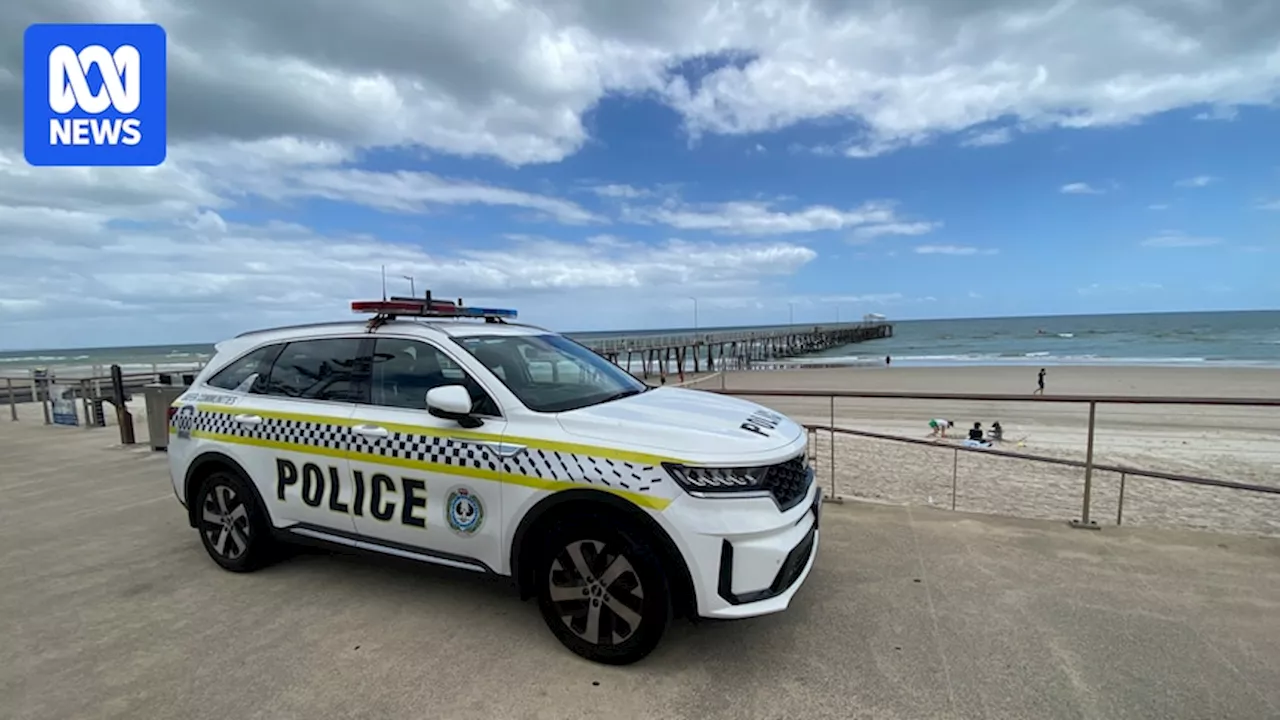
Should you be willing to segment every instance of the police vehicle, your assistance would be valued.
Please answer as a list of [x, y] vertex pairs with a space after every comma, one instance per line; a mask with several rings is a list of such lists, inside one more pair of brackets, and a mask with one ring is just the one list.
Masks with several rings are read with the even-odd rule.
[[512, 577], [523, 599], [536, 598], [550, 631], [571, 651], [600, 663], [627, 664], [645, 657], [659, 642], [672, 616], [732, 619], [783, 611], [808, 575], [817, 551], [821, 495], [806, 455], [807, 434], [799, 424], [754, 403], [704, 391], [650, 386], [581, 344], [554, 332], [513, 322], [517, 312], [424, 297], [353, 302], [352, 309], [370, 319], [249, 332], [217, 345], [216, 355], [169, 410], [169, 462], [174, 489], [213, 562], [232, 572], [250, 572], [273, 560], [281, 543], [300, 542], [379, 553], [465, 570]]

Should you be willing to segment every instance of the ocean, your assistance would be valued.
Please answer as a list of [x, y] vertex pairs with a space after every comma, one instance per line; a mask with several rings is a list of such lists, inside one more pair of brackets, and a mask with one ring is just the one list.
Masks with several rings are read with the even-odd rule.
[[[970, 365], [1039, 365], [1074, 364], [1280, 366], [1280, 311], [1138, 314], [894, 321], [894, 337], [836, 348], [802, 359], [800, 363], [865, 364], [891, 356], [895, 365], [920, 366]], [[0, 375], [24, 375], [31, 367], [78, 369], [119, 364], [127, 371], [184, 370], [209, 358], [214, 350], [211, 344], [14, 351], [0, 352]], [[653, 335], [695, 332], [691, 327], [623, 332], [576, 332], [567, 334], [584, 341], [626, 335]], [[698, 332], [751, 329], [703, 327]]]

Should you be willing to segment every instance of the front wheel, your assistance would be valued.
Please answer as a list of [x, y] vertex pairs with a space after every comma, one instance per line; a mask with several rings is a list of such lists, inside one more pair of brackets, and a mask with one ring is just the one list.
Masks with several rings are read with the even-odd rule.
[[627, 665], [643, 659], [656, 647], [665, 631], [671, 614], [668, 583], [659, 561], [648, 549], [642, 534], [599, 518], [556, 526], [546, 539], [536, 570], [538, 602], [544, 619], [553, 633], [566, 647], [586, 659], [610, 665]]

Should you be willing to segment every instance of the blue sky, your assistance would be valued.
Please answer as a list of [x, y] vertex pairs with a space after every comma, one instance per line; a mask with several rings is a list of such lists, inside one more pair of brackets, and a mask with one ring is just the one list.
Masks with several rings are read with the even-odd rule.
[[[701, 325], [826, 321], [875, 312], [898, 318], [1280, 308], [1280, 146], [1280, 54], [1264, 39], [1280, 14], [1264, 2], [1209, 30], [1201, 4], [993, 3], [971, 11], [921, 0], [873, 5], [744, 3], [727, 24], [679, 7], [530, 2], [497, 19], [473, 4], [441, 5], [419, 48], [369, 42], [365, 30], [400, 32], [396, 2], [361, 20], [322, 14], [311, 28], [245, 7], [194, 3], [188, 16], [147, 1], [130, 10], [65, 0], [49, 7], [87, 19], [149, 19], [165, 23], [170, 39], [170, 154], [162, 168], [47, 169], [26, 167], [14, 129], [0, 134], [0, 349], [208, 341], [249, 327], [342, 317], [350, 300], [379, 292], [379, 267], [386, 264], [392, 292], [407, 292], [406, 274], [438, 294], [515, 307], [530, 321], [569, 331], [690, 325], [696, 297]], [[216, 79], [193, 59], [232, 34], [251, 51]], [[317, 32], [345, 50], [329, 55], [299, 37], [253, 48], [260, 34]], [[507, 40], [478, 49], [463, 40], [478, 27]], [[28, 12], [0, 18], [0, 29], [42, 18]], [[890, 27], [911, 42], [866, 38]]]

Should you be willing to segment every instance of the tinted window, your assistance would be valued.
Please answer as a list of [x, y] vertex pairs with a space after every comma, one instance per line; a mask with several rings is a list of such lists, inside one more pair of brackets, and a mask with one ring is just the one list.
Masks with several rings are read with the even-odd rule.
[[264, 386], [264, 380], [274, 358], [283, 346], [277, 344], [262, 347], [234, 361], [218, 372], [208, 381], [209, 385], [222, 389], [246, 392], [261, 392]]
[[265, 394], [304, 399], [355, 402], [359, 399], [358, 361], [361, 338], [333, 338], [292, 342], [287, 344], [273, 365], [265, 389]]
[[454, 339], [504, 382], [526, 407], [537, 412], [562, 412], [605, 402], [640, 393], [648, 389], [647, 385], [586, 347], [561, 335], [538, 335], [462, 337]]
[[464, 370], [438, 348], [421, 341], [393, 338], [380, 338], [376, 340], [371, 371], [371, 402], [376, 405], [422, 410], [426, 408], [425, 395], [432, 388], [448, 385], [463, 385], [471, 395], [474, 413], [495, 416], [500, 415], [495, 403]]

